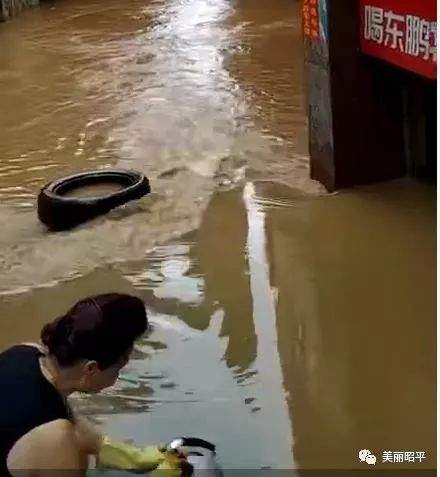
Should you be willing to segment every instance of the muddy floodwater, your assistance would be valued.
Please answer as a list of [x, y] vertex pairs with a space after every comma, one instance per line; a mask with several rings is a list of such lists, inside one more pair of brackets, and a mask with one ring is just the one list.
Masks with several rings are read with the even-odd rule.
[[67, 193], [62, 194], [67, 197], [83, 198], [98, 197], [102, 197], [112, 193], [118, 192], [124, 188], [121, 185], [113, 183], [102, 183], [98, 184], [85, 185], [66, 192]]
[[[220, 462], [227, 469], [361, 469], [358, 450], [368, 448], [378, 456], [377, 467], [391, 468], [382, 461], [382, 451], [425, 451], [423, 462], [398, 467], [435, 468], [436, 284], [435, 187], [408, 179], [329, 194], [309, 179], [302, 44], [298, 1], [275, 0], [271, 2], [211, 0], [62, 1], [29, 11], [0, 29], [0, 71], [0, 348], [37, 338], [41, 326], [86, 295], [111, 291], [134, 293], [146, 301], [152, 327], [151, 333], [140, 340], [117, 385], [98, 396], [75, 396], [71, 402], [115, 437], [135, 439], [138, 443], [164, 441], [180, 435], [197, 435], [217, 443]], [[150, 177], [152, 194], [72, 231], [52, 234], [37, 222], [35, 196], [47, 181], [78, 171], [106, 167], [135, 168]]]

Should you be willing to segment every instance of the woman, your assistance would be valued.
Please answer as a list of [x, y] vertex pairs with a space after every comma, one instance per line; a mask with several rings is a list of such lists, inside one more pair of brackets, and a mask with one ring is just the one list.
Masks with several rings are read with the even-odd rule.
[[[144, 305], [140, 299], [123, 294], [106, 294], [82, 300], [64, 315], [44, 327], [41, 334], [42, 346], [26, 344], [12, 347], [0, 354], [0, 382], [2, 388], [0, 394], [0, 476], [18, 475], [23, 476], [23, 470], [42, 471], [51, 469], [76, 471], [77, 475], [84, 475], [88, 466], [89, 456], [99, 456], [106, 444], [106, 439], [85, 420], [73, 415], [66, 398], [74, 392], [96, 393], [114, 384], [121, 370], [127, 363], [135, 340], [147, 330], [148, 322]], [[184, 459], [180, 458], [178, 467], [184, 467]]]

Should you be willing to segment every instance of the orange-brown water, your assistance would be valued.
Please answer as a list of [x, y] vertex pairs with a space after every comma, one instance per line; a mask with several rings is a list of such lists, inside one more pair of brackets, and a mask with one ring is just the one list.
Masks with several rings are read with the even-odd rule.
[[[279, 0], [269, 8], [246, 3], [242, 5], [223, 0], [160, 1], [128, 0], [122, 7], [119, 0], [59, 1], [39, 10], [30, 10], [0, 28], [0, 43], [15, 46], [0, 50], [0, 104], [5, 114], [0, 115], [0, 183], [1, 219], [10, 225], [0, 239], [0, 291], [9, 291], [51, 283], [87, 272], [108, 261], [142, 258], [150, 247], [195, 228], [214, 188], [242, 182], [244, 176], [272, 178], [313, 193], [321, 188], [308, 179], [306, 120], [304, 110], [302, 45], [298, 3], [290, 0]], [[116, 211], [105, 219], [98, 219], [92, 227], [84, 227], [68, 234], [48, 236], [38, 223], [34, 209], [35, 195], [44, 184], [66, 174], [88, 169], [113, 166], [138, 169], [150, 178], [154, 193], [123, 212]], [[277, 43], [292, 48], [274, 48]]]
[[[116, 437], [133, 438], [140, 442], [162, 441], [181, 434], [198, 434], [218, 443], [220, 460], [226, 468], [360, 468], [357, 452], [368, 447], [381, 459], [381, 451], [427, 451], [426, 467], [434, 467], [435, 423], [435, 190], [430, 186], [405, 180], [328, 195], [308, 178], [308, 167], [302, 48], [297, 1], [275, 0], [270, 3], [219, 0], [149, 1], [63, 1], [46, 8], [29, 11], [10, 23], [0, 25], [0, 43], [15, 47], [0, 49], [0, 217], [5, 225], [0, 236], [0, 347], [35, 338], [43, 324], [86, 295], [113, 290], [138, 294], [146, 301], [154, 333], [141, 341], [116, 387], [100, 396], [74, 398], [74, 403]], [[51, 235], [37, 222], [34, 201], [40, 187], [54, 178], [83, 169], [111, 166], [133, 167], [152, 179], [152, 195], [70, 232]]]
[[86, 185], [79, 187], [69, 191], [64, 195], [68, 197], [81, 198], [98, 197], [103, 196], [120, 191], [123, 187], [119, 184], [111, 183], [99, 183], [101, 184]]

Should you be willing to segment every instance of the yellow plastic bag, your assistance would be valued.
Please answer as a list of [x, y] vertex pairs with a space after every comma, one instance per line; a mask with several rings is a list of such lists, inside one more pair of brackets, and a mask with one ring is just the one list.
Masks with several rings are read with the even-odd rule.
[[148, 477], [180, 477], [183, 475], [188, 475], [190, 468], [189, 464], [183, 466], [182, 459], [182, 455], [175, 451], [167, 451], [165, 445], [147, 446], [140, 448], [134, 445], [110, 440], [108, 437], [105, 437], [102, 444], [97, 460], [97, 467], [102, 468], [134, 471], [138, 472], [140, 471], [151, 472]]
[[177, 453], [166, 452], [164, 455], [166, 456], [162, 463], [151, 473], [150, 473], [148, 477], [181, 477], [184, 473], [181, 467], [181, 461], [179, 458]]
[[105, 436], [97, 460], [97, 467], [122, 470], [145, 471], [150, 471], [156, 469], [161, 463], [165, 461], [166, 455], [161, 446], [148, 446], [141, 448], [126, 443], [113, 441]]

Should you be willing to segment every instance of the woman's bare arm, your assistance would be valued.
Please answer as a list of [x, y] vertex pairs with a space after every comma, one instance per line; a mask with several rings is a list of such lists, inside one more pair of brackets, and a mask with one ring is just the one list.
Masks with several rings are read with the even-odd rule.
[[92, 455], [96, 456], [98, 455], [104, 439], [103, 435], [101, 433], [87, 418], [77, 415], [73, 412], [74, 417], [73, 418], [75, 433], [78, 444], [80, 451], [88, 455]]
[[10, 473], [15, 477], [23, 477], [29, 473], [40, 475], [53, 475], [53, 470], [67, 470], [72, 471], [72, 475], [76, 477], [84, 477], [88, 466], [88, 456], [81, 448], [79, 444], [74, 425], [70, 422], [66, 420], [56, 420], [38, 427], [34, 429], [20, 439], [13, 447], [8, 456], [7, 463]]

